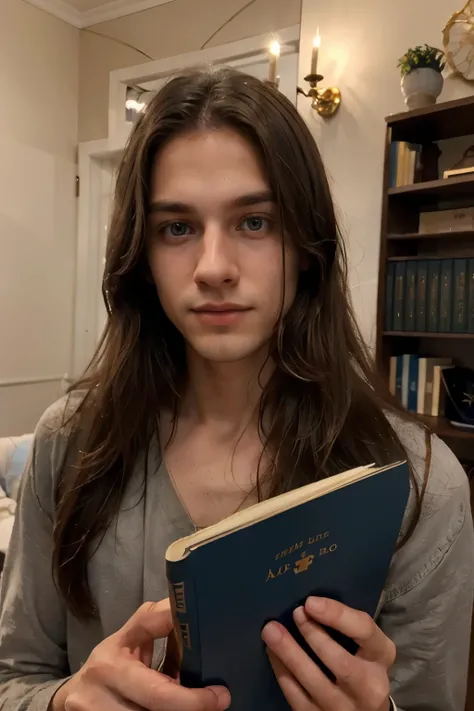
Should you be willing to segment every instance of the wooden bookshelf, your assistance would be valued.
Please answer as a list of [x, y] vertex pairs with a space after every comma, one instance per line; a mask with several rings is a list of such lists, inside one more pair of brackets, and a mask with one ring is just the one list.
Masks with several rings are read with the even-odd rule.
[[[414, 260], [474, 258], [474, 230], [448, 231], [432, 234], [419, 234], [418, 229], [420, 212], [448, 206], [449, 208], [474, 206], [474, 174], [443, 178], [390, 188], [390, 145], [392, 141], [405, 141], [410, 143], [423, 144], [474, 134], [474, 95], [460, 100], [443, 103], [427, 108], [398, 114], [387, 117], [383, 191], [376, 348], [378, 366], [388, 379], [390, 357], [410, 353], [422, 356], [449, 357], [457, 364], [474, 368], [474, 333], [430, 332], [387, 330], [385, 322], [385, 296], [387, 267], [392, 262]], [[474, 431], [453, 427], [446, 418], [423, 418], [433, 431], [448, 442], [450, 447], [461, 456], [467, 445], [473, 451], [469, 458], [474, 460]]]

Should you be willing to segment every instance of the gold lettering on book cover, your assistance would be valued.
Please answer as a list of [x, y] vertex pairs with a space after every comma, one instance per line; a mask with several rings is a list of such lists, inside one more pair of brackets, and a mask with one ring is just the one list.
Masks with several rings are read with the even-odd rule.
[[327, 539], [330, 535], [329, 530], [315, 535], [308, 537], [307, 541], [301, 541], [280, 552], [275, 556], [275, 560], [278, 560], [300, 550], [304, 544], [304, 549], [301, 553], [301, 557], [293, 563], [289, 563], [281, 565], [277, 568], [269, 568], [264, 582], [268, 582], [284, 575], [291, 570], [296, 574], [300, 574], [306, 572], [313, 563], [314, 559], [327, 555], [336, 551], [338, 547], [336, 543], [329, 545], [323, 546], [313, 552], [306, 550], [310, 547]]
[[180, 623], [179, 627], [180, 627], [182, 641], [184, 645], [187, 649], [192, 650], [190, 633], [189, 624], [184, 623]]
[[177, 613], [185, 614], [186, 612], [185, 587], [184, 582], [179, 582], [172, 585], [175, 608]]
[[275, 560], [278, 560], [300, 550], [305, 546], [306, 547], [311, 546], [315, 544], [328, 538], [330, 534], [330, 531], [326, 531], [313, 535], [315, 536], [309, 536], [305, 544], [304, 540], [297, 542], [280, 552], [275, 555]]
[[307, 571], [310, 565], [312, 565], [315, 556], [312, 554], [307, 555], [305, 550], [301, 555], [301, 559], [297, 560], [293, 570], [295, 574], [299, 574]]

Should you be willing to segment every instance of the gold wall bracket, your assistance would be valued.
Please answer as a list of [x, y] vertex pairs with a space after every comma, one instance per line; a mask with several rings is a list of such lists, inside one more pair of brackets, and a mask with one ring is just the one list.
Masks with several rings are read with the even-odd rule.
[[303, 79], [310, 84], [310, 89], [306, 92], [297, 86], [297, 93], [301, 94], [311, 99], [311, 105], [319, 114], [325, 118], [329, 118], [335, 114], [339, 108], [342, 101], [340, 89], [336, 87], [322, 88], [318, 88], [317, 84], [325, 78], [319, 74], [309, 74]]

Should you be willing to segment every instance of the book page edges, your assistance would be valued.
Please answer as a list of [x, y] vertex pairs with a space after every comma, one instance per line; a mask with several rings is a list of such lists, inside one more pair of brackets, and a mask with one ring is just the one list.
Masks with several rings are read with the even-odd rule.
[[230, 516], [217, 523], [188, 536], [180, 539], [171, 544], [166, 551], [166, 560], [170, 562], [176, 562], [187, 557], [191, 551], [224, 536], [242, 529], [302, 504], [318, 498], [356, 482], [399, 466], [404, 463], [400, 461], [383, 467], [376, 467], [372, 464], [355, 468], [347, 471], [307, 485], [254, 505]]

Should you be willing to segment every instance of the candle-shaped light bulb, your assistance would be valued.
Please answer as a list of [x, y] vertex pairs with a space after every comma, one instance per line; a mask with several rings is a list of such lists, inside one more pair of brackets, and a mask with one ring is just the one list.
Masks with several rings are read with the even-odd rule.
[[280, 55], [280, 44], [275, 40], [271, 45], [269, 49], [269, 70], [268, 81], [275, 84], [277, 81], [277, 66], [278, 58]]
[[319, 49], [321, 44], [321, 37], [319, 31], [319, 27], [313, 41], [312, 55], [311, 68], [311, 74], [317, 74], [318, 58]]

